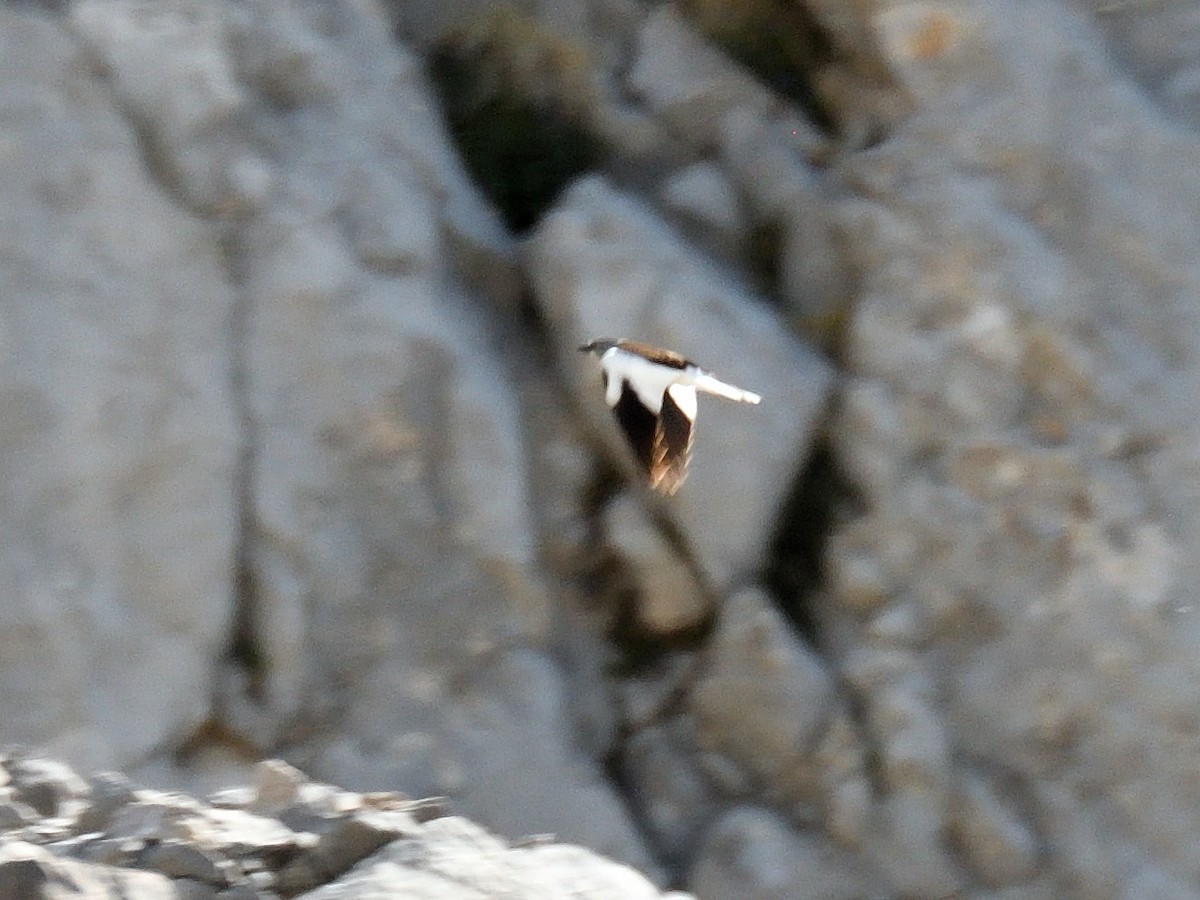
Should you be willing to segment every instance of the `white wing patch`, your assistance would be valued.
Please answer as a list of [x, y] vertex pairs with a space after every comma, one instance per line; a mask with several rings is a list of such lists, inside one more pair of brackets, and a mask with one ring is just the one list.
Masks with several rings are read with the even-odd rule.
[[623, 383], [628, 383], [644, 406], [657, 416], [661, 411], [663, 393], [672, 385], [688, 377], [683, 370], [668, 367], [653, 363], [640, 356], [623, 351], [619, 348], [612, 348], [604, 353], [600, 360], [609, 377], [609, 383], [606, 392], [606, 401], [611, 408], [619, 401]]
[[694, 387], [679, 383], [669, 385], [666, 391], [679, 409], [690, 421], [694, 422], [697, 414], [697, 395]]
[[639, 355], [614, 347], [605, 352], [599, 359], [608, 377], [606, 400], [611, 408], [619, 401], [623, 385], [628, 383], [644, 406], [656, 415], [660, 413], [664, 391], [671, 390], [673, 400], [690, 419], [694, 420], [696, 413], [696, 390], [744, 403], [757, 404], [762, 399], [756, 394], [725, 383], [693, 365], [681, 369], [654, 363]]

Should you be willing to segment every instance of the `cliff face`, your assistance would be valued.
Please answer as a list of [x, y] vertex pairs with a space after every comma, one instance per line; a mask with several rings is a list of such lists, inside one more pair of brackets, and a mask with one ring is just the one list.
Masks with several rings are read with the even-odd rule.
[[[1200, 349], [1200, 20], [1186, 4], [1029, 2], [551, 3], [81, 0], [0, 5], [0, 739], [36, 745], [84, 770], [119, 769], [147, 784], [202, 789], [255, 779], [254, 762], [277, 755], [351, 790], [449, 796], [454, 810], [509, 838], [550, 832], [707, 897], [885, 896], [1178, 897], [1200, 895], [1197, 626]], [[667, 345], [765, 398], [759, 407], [701, 403], [691, 477], [669, 502], [643, 490], [603, 404], [596, 369], [573, 348], [605, 334]], [[76, 824], [54, 852], [87, 860]], [[5, 861], [58, 864], [5, 841]], [[13, 828], [39, 819], [12, 805]]]

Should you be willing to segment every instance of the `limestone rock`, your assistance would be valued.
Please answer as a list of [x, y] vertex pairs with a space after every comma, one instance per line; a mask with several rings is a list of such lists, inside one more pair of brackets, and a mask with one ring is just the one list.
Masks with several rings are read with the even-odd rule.
[[779, 99], [693, 29], [673, 6], [665, 4], [658, 7], [645, 19], [638, 36], [638, 53], [628, 79], [631, 87], [640, 94], [647, 105], [677, 131], [699, 146], [714, 146], [726, 117], [732, 110], [753, 110], [764, 115], [782, 104]]
[[729, 176], [746, 200], [751, 220], [764, 236], [773, 238], [778, 291], [802, 333], [827, 340], [840, 330], [851, 290], [847, 271], [850, 252], [842, 235], [839, 208], [831, 187], [805, 155], [795, 128], [785, 121], [765, 120], [752, 111], [739, 108], [730, 112], [721, 130], [719, 152]]
[[48, 900], [71, 895], [106, 900], [174, 900], [181, 896], [170, 879], [158, 873], [117, 869], [71, 859], [64, 859], [37, 845], [22, 841], [0, 841], [0, 896], [37, 900]]
[[712, 612], [705, 588], [697, 579], [676, 548], [671, 547], [648, 517], [644, 509], [630, 493], [622, 492], [606, 507], [604, 521], [606, 537], [613, 549], [631, 569], [637, 595], [634, 614], [635, 627], [650, 636], [669, 637], [695, 628]]
[[713, 900], [744, 898], [754, 900], [844, 900], [887, 895], [887, 887], [863, 862], [817, 835], [796, 831], [777, 815], [758, 808], [743, 807], [733, 809], [713, 824], [688, 880], [690, 889], [698, 896]]
[[622, 760], [622, 776], [632, 788], [632, 795], [642, 820], [655, 836], [657, 850], [678, 866], [696, 857], [697, 840], [723, 804], [720, 792], [703, 770], [693, 752], [695, 743], [686, 719], [675, 719], [662, 724], [656, 724], [640, 729], [626, 742]]
[[[402, 785], [415, 793], [449, 795], [482, 824], [506, 835], [550, 832], [585, 844], [653, 875], [655, 867], [639, 839], [631, 819], [600, 770], [577, 748], [565, 686], [555, 666], [543, 654], [525, 650], [501, 652], [453, 680], [432, 668], [413, 674], [392, 666], [387, 677], [363, 692], [346, 720], [346, 739], [320, 743], [313, 754], [313, 770], [342, 772], [349, 785], [373, 788], [381, 783]], [[395, 711], [388, 716], [378, 715], [389, 703]]]
[[[472, 823], [452, 816], [431, 822], [417, 838], [398, 840], [335, 884], [307, 893], [306, 900], [335, 900], [374, 896], [392, 896], [478, 898], [517, 896], [546, 900], [566, 896], [604, 900], [654, 898], [664, 896], [650, 883], [631, 869], [599, 859], [579, 848], [562, 845], [534, 843], [528, 846], [506, 849], [502, 843]], [[474, 864], [464, 865], [464, 860], [475, 860]]]
[[[247, 899], [292, 891], [528, 895], [657, 896], [644, 879], [559, 846], [513, 847], [389, 790], [434, 794], [505, 835], [551, 830], [710, 895], [1185, 898], [1199, 881], [1200, 779], [1193, 765], [1200, 704], [1200, 491], [1200, 356], [1196, 16], [1192, 5], [1051, 0], [803, 4], [826, 49], [799, 75], [814, 107], [783, 98], [688, 24], [679, 3], [524, 1], [518, 9], [578, 48], [587, 120], [612, 150], [607, 173], [575, 184], [533, 234], [523, 257], [466, 175], [423, 75], [427, 60], [395, 34], [427, 41], [451, 18], [486, 10], [478, 2], [332, 4], [318, 0], [83, 0], [0, 7], [0, 516], [0, 738], [36, 741], [79, 763], [217, 779], [277, 747], [355, 791], [315, 784], [282, 764], [260, 768], [254, 788], [200, 800], [10, 754], [0, 758], [0, 894]], [[662, 342], [765, 397], [758, 409], [701, 402], [695, 467], [683, 493], [664, 503], [629, 484], [606, 513], [610, 465], [628, 458], [577, 343], [605, 333]], [[714, 632], [627, 675], [586, 601], [587, 549], [607, 539], [643, 568], [647, 621], [667, 632], [695, 619], [698, 581], [717, 608]], [[797, 479], [831, 389], [838, 390], [823, 426], [842, 491], [811, 595], [777, 598], [813, 611], [809, 644], [756, 587], [777, 565], [775, 535], [811, 524]], [[772, 311], [705, 254], [733, 265], [764, 229], [777, 247]], [[845, 371], [838, 385], [795, 335], [822, 342]], [[458, 880], [446, 877], [441, 852], [484, 861]], [[664, 225], [654, 201], [701, 239], [692, 247]], [[666, 558], [676, 574], [650, 584]]]
[[[1190, 720], [1199, 699], [1194, 595], [1200, 525], [1193, 489], [1200, 375], [1196, 211], [1200, 147], [1133, 85], [1146, 69], [1112, 66], [1113, 48], [1080, 7], [1051, 2], [1015, 9], [983, 1], [957, 6], [917, 3], [894, 6], [874, 19], [883, 60], [922, 109], [880, 148], [840, 168], [863, 198], [847, 206], [863, 279], [845, 350], [850, 377], [833, 433], [839, 464], [860, 493], [861, 515], [839, 529], [830, 545], [831, 601], [839, 657], [856, 682], [864, 646], [877, 663], [900, 652], [909, 662], [869, 689], [868, 725], [878, 730], [884, 781], [879, 861], [894, 883], [922, 893], [963, 882], [944, 846], [947, 823], [963, 828], [961, 803], [976, 811], [959, 837], [975, 877], [1019, 891], [1046, 872], [1092, 895], [1115, 895], [1139, 877], [1170, 890], [1175, 872], [1194, 882], [1200, 869], [1180, 837], [1195, 831], [1200, 784], [1186, 764], [1174, 722]], [[961, 753], [990, 783], [957, 800], [945, 771]], [[997, 800], [1011, 782], [1031, 787], [1013, 810]], [[882, 649], [885, 630], [909, 649]], [[931, 880], [900, 881], [923, 867]], [[883, 617], [901, 609], [909, 623]]]
[[1008, 802], [981, 778], [968, 776], [956, 793], [952, 825], [956, 841], [986, 882], [998, 886], [1021, 883], [1036, 872], [1039, 845], [1036, 837]]
[[222, 6], [178, 0], [157, 4], [136, 0], [84, 0], [70, 6], [70, 25], [103, 69], [121, 107], [152, 147], [151, 153], [162, 162], [158, 173], [168, 187], [180, 193], [188, 202], [209, 212], [245, 212], [262, 202], [267, 186], [265, 164], [250, 150], [240, 123], [247, 113], [250, 95], [238, 78], [228, 46], [231, 18]]
[[[86, 806], [74, 820], [44, 815], [38, 822], [0, 830], [0, 896], [35, 900], [72, 896], [118, 900], [205, 900], [291, 896], [318, 898], [378, 896], [465, 897], [575, 897], [609, 900], [665, 897], [642, 875], [581, 848], [542, 840], [511, 846], [470, 821], [436, 812], [428, 804], [391, 795], [359, 794], [308, 781], [302, 773], [273, 760], [259, 766], [260, 787], [284, 774], [295, 790], [289, 793], [287, 812], [309, 823], [313, 831], [295, 832], [277, 819], [250, 812], [262, 797], [259, 789], [231, 789], [222, 793], [219, 806], [192, 797], [134, 787], [107, 817], [94, 816]], [[75, 783], [82, 780], [60, 764], [18, 752], [13, 759], [26, 770], [57, 770]], [[121, 779], [109, 774], [94, 782], [92, 793], [110, 805], [115, 795], [105, 787]], [[89, 830], [105, 819], [112, 826]]]
[[713, 163], [696, 163], [676, 173], [665, 181], [661, 193], [664, 205], [686, 221], [698, 227], [719, 247], [733, 248], [743, 238], [746, 228], [746, 220], [737, 194], [728, 177]]
[[713, 639], [712, 654], [687, 700], [701, 748], [722, 753], [762, 783], [783, 802], [804, 810], [822, 802], [819, 776], [814, 770], [814, 751], [830, 719], [836, 701], [830, 676], [816, 656], [799, 642], [763, 593], [755, 589], [741, 589], [726, 601]]
[[[424, 118], [433, 101], [411, 58], [391, 46], [382, 20], [347, 8], [333, 13], [341, 25], [334, 33], [319, 29], [320, 15], [302, 4], [290, 24], [318, 48], [320, 91], [297, 99], [307, 116], [305, 128], [288, 132], [294, 118], [262, 123], [278, 184], [269, 204], [239, 232], [246, 301], [244, 343], [246, 423], [255, 445], [249, 476], [253, 509], [247, 554], [257, 591], [250, 625], [264, 653], [266, 710], [276, 729], [294, 713], [309, 684], [380, 663], [414, 665], [396, 639], [397, 624], [387, 608], [439, 612], [405, 637], [414, 652], [437, 633], [456, 636], [445, 654], [431, 652], [429, 659], [469, 658], [520, 627], [517, 598], [530, 592], [532, 548], [519, 411], [510, 385], [486, 339], [486, 315], [454, 280], [440, 222], [453, 231], [460, 215], [486, 222], [489, 217], [452, 157], [443, 128]], [[268, 41], [278, 21], [265, 13], [239, 47], [244, 56]], [[343, 646], [332, 636], [357, 632], [376, 636], [367, 645]], [[404, 548], [376, 563], [375, 547]]]
[[212, 662], [224, 647], [231, 620], [237, 442], [231, 393], [232, 351], [227, 324], [234, 299], [215, 229], [191, 216], [149, 177], [137, 129], [125, 119], [60, 23], [26, 9], [0, 8], [0, 70], [6, 114], [3, 154], [9, 175], [0, 209], [0, 289], [5, 301], [0, 326], [0, 499], [6, 534], [0, 556], [0, 676], [8, 688], [0, 702], [0, 738], [51, 745], [74, 760], [102, 767], [127, 762], [186, 735], [207, 713]]

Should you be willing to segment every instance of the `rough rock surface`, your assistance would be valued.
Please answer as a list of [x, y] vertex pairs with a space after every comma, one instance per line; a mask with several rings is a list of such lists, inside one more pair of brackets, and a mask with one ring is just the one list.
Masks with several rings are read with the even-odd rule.
[[258, 764], [249, 787], [228, 789], [204, 801], [186, 795], [139, 788], [111, 773], [84, 780], [61, 764], [11, 751], [0, 757], [0, 770], [12, 779], [3, 789], [5, 803], [31, 805], [51, 796], [55, 803], [25, 821], [0, 826], [0, 896], [30, 900], [70, 897], [122, 900], [202, 900], [292, 897], [317, 898], [410, 897], [430, 898], [571, 897], [611, 900], [663, 897], [642, 875], [585, 850], [546, 839], [511, 846], [468, 820], [448, 815], [440, 800], [415, 801], [393, 793], [358, 794], [310, 781], [295, 768], [275, 759]]
[[[846, 350], [850, 378], [832, 434], [846, 475], [859, 491], [863, 514], [833, 534], [827, 618], [880, 750], [885, 784], [924, 806], [925, 848], [932, 865], [949, 821], [957, 822], [958, 861], [970, 876], [995, 885], [1023, 884], [1039, 869], [1052, 872], [1062, 892], [1105, 897], [1151, 872], [1197, 884], [1200, 868], [1184, 847], [1199, 825], [1193, 754], [1183, 748], [1200, 692], [1195, 591], [1199, 518], [1191, 487], [1197, 470], [1195, 416], [1200, 378], [1196, 210], [1200, 143], [1131, 90], [1128, 73], [1112, 66], [1094, 23], [1069, 4], [1039, 4], [1014, 10], [972, 3], [968, 10], [913, 5], [879, 17], [887, 63], [924, 107], [884, 145], [845, 164], [844, 174], [865, 196], [847, 209], [858, 234], [862, 286]], [[936, 54], [922, 44], [933, 30], [944, 37]]]
[[[1200, 18], [1189, 3], [963, 0], [941, 2], [526, 0], [500, 12], [477, 0], [81, 0], [0, 5], [0, 545], [0, 739], [40, 745], [82, 769], [112, 768], [154, 785], [199, 788], [258, 779], [255, 791], [202, 802], [16, 754], [0, 765], [0, 889], [135, 897], [387, 892], [386, 878], [470, 897], [479, 881], [446, 884], [415, 830], [490, 866], [490, 884], [561, 894], [576, 858], [555, 844], [515, 850], [458, 819], [421, 823], [417, 808], [369, 793], [446, 794], [461, 813], [507, 838], [549, 831], [704, 896], [1200, 897], [1199, 659], [1200, 293]], [[476, 158], [435, 90], [437, 46], [459, 35], [458, 59], [491, 53], [481, 71], [519, 74], [499, 94], [562, 109], [605, 150], [583, 176], [564, 183], [519, 242], [467, 174]], [[605, 333], [665, 343], [765, 398], [758, 408], [701, 400], [694, 467], [682, 493], [665, 501], [643, 490], [601, 399], [595, 366], [573, 347]], [[256, 761], [275, 755], [363, 794], [341, 793]], [[626, 896], [653, 888], [612, 867], [594, 883]], [[510, 143], [539, 149], [535, 115]], [[499, 170], [537, 180], [498, 149]]]
[[226, 576], [236, 548], [236, 440], [229, 328], [233, 291], [221, 258], [218, 231], [171, 198], [146, 172], [137, 130], [112, 106], [104, 82], [89, 71], [86, 58], [60, 24], [0, 6], [0, 115], [4, 120], [2, 156], [8, 175], [0, 210], [0, 497], [5, 533], [0, 559], [0, 677], [5, 686], [0, 715], [5, 736], [44, 743], [81, 760], [99, 763], [138, 758], [196, 726], [207, 713], [214, 660], [225, 646], [233, 612], [233, 587]]

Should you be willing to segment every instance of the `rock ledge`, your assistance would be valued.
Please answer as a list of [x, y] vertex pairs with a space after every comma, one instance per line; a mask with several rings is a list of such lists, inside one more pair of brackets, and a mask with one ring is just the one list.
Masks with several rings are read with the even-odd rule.
[[361, 794], [310, 781], [302, 772], [277, 759], [258, 764], [253, 785], [218, 792], [203, 801], [184, 794], [139, 788], [122, 775], [106, 772], [85, 779], [61, 763], [11, 750], [0, 754], [0, 897], [147, 900], [161, 898], [321, 898], [402, 896], [409, 898], [479, 898], [500, 897], [655, 898], [664, 896], [639, 873], [580, 848], [539, 838], [512, 846], [467, 819], [449, 815], [441, 799], [413, 800], [395, 792]]

